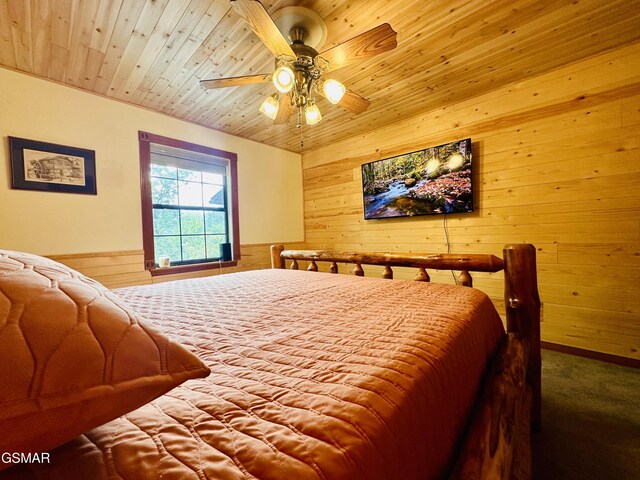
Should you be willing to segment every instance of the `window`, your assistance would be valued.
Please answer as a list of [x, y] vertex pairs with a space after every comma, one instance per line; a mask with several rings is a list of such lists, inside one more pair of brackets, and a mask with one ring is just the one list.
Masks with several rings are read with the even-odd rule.
[[[237, 175], [236, 154], [143, 132], [139, 132], [143, 229], [143, 238], [146, 268], [156, 275], [236, 265], [240, 253], [239, 248], [237, 197]], [[169, 257], [171, 268], [159, 268], [162, 257]], [[232, 258], [225, 258], [224, 248]]]

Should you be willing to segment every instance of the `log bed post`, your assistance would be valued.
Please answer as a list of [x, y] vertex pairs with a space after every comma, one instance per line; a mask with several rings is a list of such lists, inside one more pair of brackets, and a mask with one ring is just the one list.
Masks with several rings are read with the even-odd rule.
[[284, 245], [280, 244], [275, 245], [271, 245], [270, 249], [271, 257], [271, 267], [275, 269], [282, 269], [286, 268], [285, 265], [285, 258], [280, 256], [284, 249]]
[[532, 388], [532, 428], [536, 431], [540, 429], [541, 423], [541, 364], [540, 341], [540, 300], [537, 286], [536, 253], [535, 247], [530, 244], [514, 244], [505, 246], [503, 251], [504, 261], [505, 289], [505, 305], [507, 320], [507, 331], [519, 334], [528, 340], [530, 345], [527, 375], [527, 384]]

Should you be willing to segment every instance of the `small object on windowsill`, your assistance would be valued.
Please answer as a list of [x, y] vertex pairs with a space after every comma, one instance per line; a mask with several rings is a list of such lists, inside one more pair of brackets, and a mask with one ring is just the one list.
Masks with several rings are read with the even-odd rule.
[[165, 268], [170, 267], [170, 258], [168, 257], [160, 257], [159, 260], [159, 268]]

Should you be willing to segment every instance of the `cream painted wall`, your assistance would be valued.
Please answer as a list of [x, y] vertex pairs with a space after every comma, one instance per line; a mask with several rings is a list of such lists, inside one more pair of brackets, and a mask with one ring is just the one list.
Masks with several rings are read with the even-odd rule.
[[[298, 154], [257, 143], [185, 122], [163, 115], [5, 69], [0, 68], [0, 136], [2, 140], [0, 151], [0, 248], [29, 251], [40, 254], [61, 254], [142, 249], [139, 180], [138, 131], [140, 130], [233, 152], [238, 154], [240, 237], [241, 244], [302, 241], [304, 236], [301, 158]], [[95, 150], [98, 196], [14, 190], [11, 186], [7, 136], [19, 137]]]

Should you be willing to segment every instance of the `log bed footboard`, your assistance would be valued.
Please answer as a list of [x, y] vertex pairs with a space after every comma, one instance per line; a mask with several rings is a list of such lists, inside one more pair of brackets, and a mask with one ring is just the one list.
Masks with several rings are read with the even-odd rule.
[[508, 334], [503, 341], [487, 374], [459, 454], [453, 464], [451, 478], [498, 479], [525, 479], [531, 477], [531, 432], [540, 429], [541, 415], [540, 302], [537, 285], [536, 250], [532, 244], [512, 244], [504, 247], [502, 259], [492, 255], [480, 254], [455, 255], [444, 254], [353, 253], [349, 252], [287, 250], [281, 245], [271, 245], [271, 268], [286, 268], [285, 259], [293, 260], [290, 268], [298, 269], [298, 260], [310, 262], [307, 270], [317, 271], [317, 261], [331, 262], [330, 273], [338, 273], [338, 262], [356, 264], [352, 274], [363, 276], [362, 264], [384, 266], [383, 278], [393, 278], [392, 266], [414, 267], [419, 270], [414, 280], [430, 281], [427, 269], [456, 270], [461, 272], [457, 282], [462, 285], [472, 287], [472, 271], [493, 272], [504, 270], [504, 293]]

